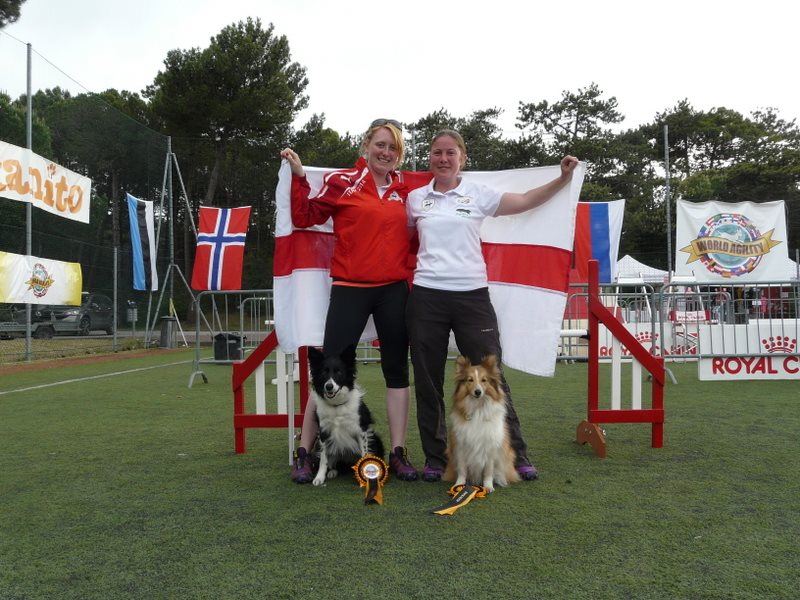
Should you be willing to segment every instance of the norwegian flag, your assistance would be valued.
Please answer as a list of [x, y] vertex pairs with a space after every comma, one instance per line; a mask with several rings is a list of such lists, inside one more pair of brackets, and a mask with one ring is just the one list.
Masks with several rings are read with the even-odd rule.
[[234, 208], [223, 208], [203, 207], [199, 208], [199, 228], [191, 286], [195, 290], [241, 290], [242, 266], [245, 242], [251, 206]]

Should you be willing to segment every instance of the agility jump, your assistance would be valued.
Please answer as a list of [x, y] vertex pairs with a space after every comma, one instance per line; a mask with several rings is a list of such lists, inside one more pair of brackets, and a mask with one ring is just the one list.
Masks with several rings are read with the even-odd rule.
[[[596, 260], [589, 260], [588, 315], [589, 319], [588, 328], [589, 348], [588, 355], [587, 418], [578, 425], [576, 432], [576, 441], [580, 444], [589, 443], [600, 458], [606, 458], [606, 445], [605, 432], [598, 426], [603, 423], [652, 423], [651, 444], [653, 448], [661, 448], [663, 444], [663, 431], [664, 415], [663, 400], [665, 377], [664, 358], [652, 355], [602, 303], [599, 294], [598, 264]], [[610, 409], [599, 409], [599, 323], [606, 327], [614, 338], [612, 357], [612, 400]], [[622, 409], [620, 400], [621, 372], [620, 344], [625, 346], [632, 356], [631, 367], [632, 374], [631, 409]], [[651, 409], [641, 408], [641, 374], [642, 366], [650, 373], [652, 386]]]
[[[605, 423], [652, 423], [652, 448], [663, 447], [663, 431], [664, 415], [663, 400], [665, 373], [663, 358], [652, 355], [603, 304], [599, 294], [598, 262], [593, 260], [589, 264], [588, 316], [589, 354], [587, 396], [587, 417], [577, 428], [576, 439], [579, 444], [590, 443], [598, 456], [602, 458], [606, 456], [605, 434], [599, 425]], [[293, 355], [285, 354], [278, 349], [277, 335], [274, 331], [243, 361], [234, 363], [232, 377], [233, 402], [234, 447], [237, 454], [246, 453], [246, 429], [251, 428], [288, 428], [289, 457], [294, 449], [294, 429], [301, 426], [309, 391], [307, 347], [301, 347], [298, 354], [299, 378], [300, 412], [295, 413], [293, 368]], [[619, 400], [621, 373], [619, 351], [613, 352], [612, 361], [612, 401], [610, 409], [599, 409], [599, 325], [602, 321], [618, 343], [628, 348], [632, 357], [632, 409], [622, 409]], [[277, 351], [277, 377], [278, 413], [266, 413], [264, 362], [273, 351]], [[651, 409], [641, 409], [641, 370], [643, 366], [650, 374], [652, 382]], [[256, 374], [256, 413], [246, 413], [244, 386], [248, 378]]]

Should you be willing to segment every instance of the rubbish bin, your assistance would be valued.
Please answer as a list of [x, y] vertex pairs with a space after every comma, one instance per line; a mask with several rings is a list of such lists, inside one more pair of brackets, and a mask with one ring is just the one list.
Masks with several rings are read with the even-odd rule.
[[160, 318], [160, 340], [159, 347], [169, 349], [175, 347], [177, 318], [170, 316], [165, 316]]
[[128, 301], [128, 306], [126, 310], [126, 314], [127, 322], [131, 324], [136, 324], [138, 320], [138, 309], [136, 303], [133, 301]]
[[242, 336], [231, 333], [220, 333], [215, 335], [214, 340], [214, 360], [221, 361], [235, 361], [242, 360]]

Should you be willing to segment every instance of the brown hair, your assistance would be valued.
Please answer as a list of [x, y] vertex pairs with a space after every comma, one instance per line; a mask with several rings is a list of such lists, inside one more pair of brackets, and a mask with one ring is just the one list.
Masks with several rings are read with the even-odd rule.
[[463, 169], [466, 163], [467, 157], [467, 151], [465, 142], [461, 134], [454, 130], [450, 129], [444, 129], [437, 132], [433, 137], [431, 141], [431, 146], [438, 139], [445, 136], [451, 137], [456, 143], [462, 154], [460, 167]]
[[394, 142], [398, 149], [398, 159], [393, 168], [397, 168], [403, 161], [405, 152], [405, 146], [401, 130], [394, 125], [388, 122], [380, 125], [373, 125], [367, 130], [363, 137], [360, 148], [362, 155], [367, 153], [367, 146], [368, 146], [372, 138], [379, 129], [385, 128], [391, 132]]

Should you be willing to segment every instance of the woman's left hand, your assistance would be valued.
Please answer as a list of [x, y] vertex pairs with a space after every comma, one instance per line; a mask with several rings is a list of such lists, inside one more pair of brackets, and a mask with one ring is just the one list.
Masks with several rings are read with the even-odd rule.
[[572, 173], [577, 166], [579, 161], [575, 156], [567, 155], [562, 159], [560, 164], [561, 170], [561, 179], [567, 179], [571, 177]]

